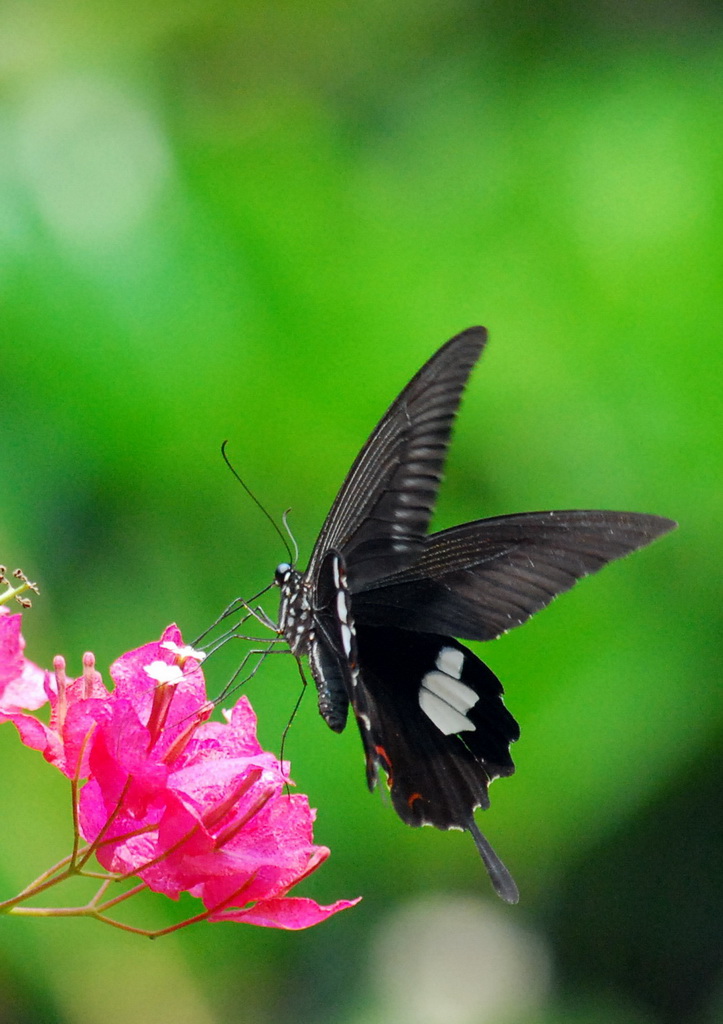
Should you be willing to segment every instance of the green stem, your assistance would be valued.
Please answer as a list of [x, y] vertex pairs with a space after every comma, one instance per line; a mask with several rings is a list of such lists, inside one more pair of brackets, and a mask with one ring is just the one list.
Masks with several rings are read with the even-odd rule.
[[0, 605], [8, 603], [14, 598], [18, 598], [20, 595], [28, 590], [32, 590], [37, 593], [37, 587], [29, 581], [21, 577], [22, 582], [17, 587], [13, 587], [11, 582], [4, 575], [1, 583], [9, 588], [0, 595]]
[[207, 910], [206, 911], [165, 928], [146, 932], [149, 938], [154, 939], [172, 933], [195, 923], [198, 923], [207, 919], [211, 911]]
[[146, 883], [142, 882], [116, 897], [102, 903], [97, 902], [104, 891], [104, 887], [102, 885], [89, 905], [93, 907], [97, 912], [102, 913], [116, 905], [144, 890], [147, 889]]
[[18, 907], [9, 912], [18, 915], [40, 917], [89, 917], [117, 928], [121, 930], [153, 938], [156, 934], [149, 930], [136, 927], [115, 920], [106, 916], [95, 908], [89, 905], [84, 907], [56, 908], [36, 908]]
[[66, 856], [54, 865], [41, 874], [41, 875], [22, 890], [19, 895], [23, 895], [30, 890], [50, 879], [54, 875], [64, 869], [69, 869], [72, 860], [72, 856]]
[[82, 907], [22, 907], [18, 906], [11, 909], [9, 913], [20, 916], [51, 917], [93, 916], [94, 911], [86, 906]]
[[[46, 872], [15, 896], [10, 899], [0, 902], [0, 912], [13, 912], [16, 905], [44, 891], [70, 877], [75, 873], [73, 869], [69, 867], [52, 877], [47, 877], [59, 869], [62, 864]], [[69, 863], [70, 857], [64, 860]]]
[[93, 898], [89, 902], [89, 906], [97, 906], [100, 900], [107, 890], [113, 879], [107, 878], [101, 884]]

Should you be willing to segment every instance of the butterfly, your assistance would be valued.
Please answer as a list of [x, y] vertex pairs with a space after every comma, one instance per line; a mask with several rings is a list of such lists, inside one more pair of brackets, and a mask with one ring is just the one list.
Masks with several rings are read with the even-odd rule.
[[357, 456], [328, 513], [304, 573], [286, 562], [277, 567], [274, 580], [281, 592], [278, 630], [297, 659], [307, 657], [316, 687], [320, 713], [333, 731], [344, 730], [350, 704], [363, 741], [369, 789], [385, 774], [395, 811], [408, 825], [467, 830], [472, 836], [498, 895], [509, 904], [519, 901], [518, 886], [475, 822], [474, 810], [489, 807], [489, 783], [515, 772], [509, 746], [519, 738], [519, 726], [503, 702], [503, 687], [491, 670], [459, 640], [488, 641], [519, 625], [584, 576], [645, 545], [677, 526], [672, 520], [654, 515], [609, 511], [553, 511], [522, 513], [478, 520], [428, 534], [456, 412], [471, 371], [486, 345], [487, 331], [475, 326], [452, 338], [426, 362], [388, 409]]

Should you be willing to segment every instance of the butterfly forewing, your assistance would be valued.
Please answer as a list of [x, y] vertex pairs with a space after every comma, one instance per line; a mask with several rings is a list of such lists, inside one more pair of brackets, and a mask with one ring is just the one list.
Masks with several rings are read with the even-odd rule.
[[608, 563], [643, 546], [676, 526], [672, 520], [652, 515], [606, 511], [571, 510], [516, 514], [472, 522], [427, 537], [420, 558], [409, 568], [367, 585], [354, 599], [355, 616], [359, 622], [391, 625], [415, 631], [448, 632], [466, 639], [489, 640], [522, 623], [582, 577], [595, 572]]
[[458, 335], [439, 350], [420, 370], [397, 398], [375, 429], [352, 466], [336, 498], [313, 551], [307, 574], [312, 579], [329, 549], [338, 550], [345, 558], [352, 590], [408, 566], [421, 553], [438, 490], [454, 418], [468, 377], [486, 342], [486, 331], [478, 326]]

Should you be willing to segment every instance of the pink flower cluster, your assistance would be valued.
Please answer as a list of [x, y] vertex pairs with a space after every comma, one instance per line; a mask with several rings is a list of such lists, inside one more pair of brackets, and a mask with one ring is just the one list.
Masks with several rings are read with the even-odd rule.
[[[75, 784], [78, 830], [105, 870], [121, 877], [137, 876], [151, 889], [177, 899], [183, 891], [201, 899], [206, 909], [199, 917], [211, 921], [229, 920], [290, 929], [307, 928], [358, 902], [342, 900], [324, 907], [310, 899], [288, 896], [290, 889], [327, 859], [329, 849], [313, 844], [313, 812], [305, 795], [286, 793], [289, 767], [261, 748], [256, 737], [256, 718], [247, 698], [241, 697], [222, 722], [211, 721], [199, 653], [183, 646], [179, 628], [170, 626], [159, 640], [122, 655], [109, 669], [115, 687], [109, 692], [95, 668], [94, 656], [85, 654], [83, 675], [76, 679], [67, 679], [63, 660], [57, 657], [52, 675], [24, 659], [20, 615], [0, 614], [0, 721], [13, 721], [24, 744], [37, 750]], [[47, 701], [50, 705], [49, 723], [29, 714]]]

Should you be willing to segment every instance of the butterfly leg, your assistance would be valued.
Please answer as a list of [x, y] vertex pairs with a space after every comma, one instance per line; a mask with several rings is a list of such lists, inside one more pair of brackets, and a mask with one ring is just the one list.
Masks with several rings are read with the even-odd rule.
[[284, 754], [288, 735], [292, 725], [295, 720], [306, 692], [308, 684], [301, 661], [297, 659], [297, 666], [302, 683], [302, 687], [298, 697], [282, 735], [279, 759], [283, 767], [284, 759]]
[[[227, 699], [229, 695], [239, 689], [255, 676], [268, 655], [281, 653], [286, 654], [290, 653], [286, 647], [281, 648], [273, 646], [280, 642], [280, 638], [273, 638], [264, 649], [252, 649], [247, 652], [227, 683], [219, 695], [213, 701], [214, 705], [218, 705], [222, 701]], [[239, 679], [248, 663], [254, 656], [258, 656], [257, 662], [243, 678]]]
[[275, 633], [279, 634], [279, 627], [260, 607], [252, 608], [252, 603], [269, 591], [274, 584], [270, 584], [248, 600], [239, 598], [230, 603], [213, 623], [193, 641], [195, 647], [222, 622], [241, 611], [246, 611], [247, 615], [241, 619], [241, 623], [245, 622], [249, 617], [253, 617]]

